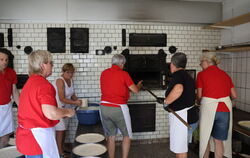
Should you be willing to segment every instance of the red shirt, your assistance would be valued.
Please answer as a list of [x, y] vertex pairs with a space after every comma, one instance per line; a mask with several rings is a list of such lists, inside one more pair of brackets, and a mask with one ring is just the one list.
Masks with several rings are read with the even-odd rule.
[[[116, 104], [127, 104], [127, 102], [130, 96], [129, 93], [129, 87], [135, 83], [133, 81], [127, 72], [122, 70], [119, 66], [115, 65], [112, 65], [112, 67], [103, 71], [100, 78], [101, 94], [102, 92], [101, 100], [104, 101], [110, 102]], [[112, 104], [107, 104], [101, 103], [101, 105], [118, 107]]]
[[16, 84], [17, 83], [17, 79], [16, 72], [12, 69], [8, 67], [3, 71], [5, 72], [0, 72], [0, 105], [4, 105], [9, 103], [11, 100], [12, 90], [13, 84]]
[[57, 106], [56, 97], [55, 99], [56, 92], [52, 84], [47, 80], [43, 77], [39, 75], [31, 75], [21, 92], [20, 97], [18, 111], [18, 124], [19, 126], [17, 131], [16, 136], [17, 149], [22, 153], [26, 155], [36, 155], [43, 154], [33, 135], [30, 130], [32, 128], [39, 128], [37, 127], [46, 128], [53, 127], [60, 121], [56, 120], [50, 120], [43, 114], [42, 109], [42, 104], [46, 104], [54, 106]]
[[[202, 88], [202, 97], [219, 98], [230, 96], [231, 90], [234, 86], [231, 79], [227, 74], [227, 73], [220, 69], [216, 66], [212, 65], [214, 66], [210, 66], [206, 69], [198, 73], [197, 78], [196, 84], [197, 88]], [[229, 110], [225, 104], [224, 102], [219, 102], [217, 109], [217, 111], [225, 112], [229, 112]]]

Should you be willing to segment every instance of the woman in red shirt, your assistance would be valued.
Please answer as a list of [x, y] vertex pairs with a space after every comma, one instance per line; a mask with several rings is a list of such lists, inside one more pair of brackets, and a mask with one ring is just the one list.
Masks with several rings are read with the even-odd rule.
[[18, 126], [16, 134], [16, 142], [18, 151], [26, 156], [26, 158], [59, 158], [58, 150], [55, 138], [55, 131], [54, 126], [59, 122], [58, 120], [64, 117], [70, 117], [74, 115], [75, 111], [71, 109], [61, 109], [57, 107], [56, 97], [55, 99], [56, 92], [53, 86], [46, 78], [52, 74], [52, 66], [53, 68], [52, 55], [47, 51], [40, 50], [31, 53], [28, 58], [29, 62], [29, 70], [30, 76], [28, 80], [22, 90], [20, 95], [20, 99], [18, 111]]
[[8, 67], [9, 60], [11, 53], [10, 51], [4, 48], [0, 48], [0, 123], [0, 149], [7, 146], [9, 141], [9, 136], [13, 133], [14, 129], [14, 124], [12, 110], [12, 106], [11, 95], [18, 106], [19, 103], [19, 93], [16, 87], [17, 79], [16, 73], [12, 68]]
[[204, 53], [201, 58], [201, 66], [203, 71], [199, 72], [197, 76], [197, 93], [198, 97], [201, 101], [201, 107], [200, 130], [200, 157], [209, 158], [210, 147], [209, 140], [212, 135], [215, 148], [215, 158], [222, 158], [224, 154], [227, 158], [232, 157], [231, 144], [232, 118], [232, 102], [231, 104], [230, 95], [232, 98], [236, 98], [236, 94], [234, 86], [231, 79], [227, 73], [217, 67], [219, 61], [214, 53]]

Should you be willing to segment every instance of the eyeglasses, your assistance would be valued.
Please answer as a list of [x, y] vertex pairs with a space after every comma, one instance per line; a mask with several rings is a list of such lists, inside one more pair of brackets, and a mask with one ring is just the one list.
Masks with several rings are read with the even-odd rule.
[[47, 62], [52, 66], [54, 66], [54, 62], [53, 61], [49, 61], [51, 62]]

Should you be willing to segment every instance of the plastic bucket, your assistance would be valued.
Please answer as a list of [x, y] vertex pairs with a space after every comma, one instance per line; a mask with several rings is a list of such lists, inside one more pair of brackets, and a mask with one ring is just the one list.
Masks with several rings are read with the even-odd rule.
[[79, 124], [88, 125], [92, 125], [97, 124], [100, 120], [99, 108], [99, 104], [93, 103], [88, 103], [88, 107], [85, 107], [81, 108], [78, 110], [76, 112], [79, 123]]

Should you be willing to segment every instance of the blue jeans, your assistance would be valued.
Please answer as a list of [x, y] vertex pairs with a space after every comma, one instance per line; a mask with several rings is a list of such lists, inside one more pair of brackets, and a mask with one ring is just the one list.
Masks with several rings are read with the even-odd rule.
[[28, 156], [30, 155], [25, 155], [25, 158], [43, 158], [43, 155], [36, 155]]
[[192, 135], [194, 131], [198, 126], [198, 121], [195, 123], [189, 125], [193, 128], [189, 129], [188, 130], [188, 143], [192, 143]]
[[221, 140], [226, 140], [228, 136], [229, 125], [230, 117], [230, 112], [216, 112], [214, 122], [212, 131], [211, 135], [216, 139]]

